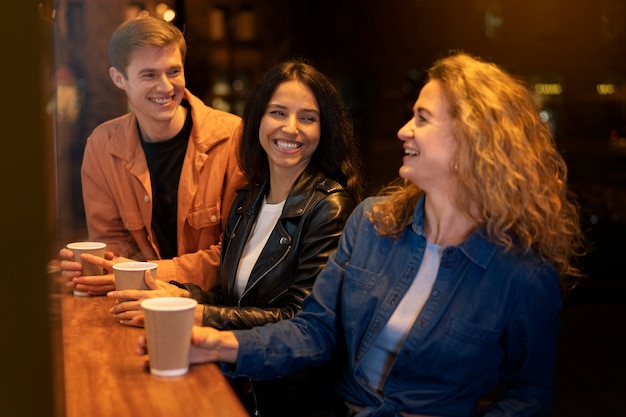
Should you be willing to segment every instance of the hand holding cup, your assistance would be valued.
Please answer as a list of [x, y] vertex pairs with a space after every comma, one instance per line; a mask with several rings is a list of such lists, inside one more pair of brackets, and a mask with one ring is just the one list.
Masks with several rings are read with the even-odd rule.
[[144, 311], [146, 336], [146, 340], [149, 347], [149, 367], [152, 374], [162, 376], [176, 376], [186, 374], [189, 369], [189, 352], [191, 344], [191, 337], [195, 308], [198, 302], [194, 299], [179, 297], [160, 297], [143, 300], [140, 305]]
[[[80, 241], [82, 242], [73, 242], [66, 245], [66, 249], [73, 255], [73, 261], [81, 264], [80, 273], [79, 275], [86, 276], [103, 276], [104, 268], [100, 265], [86, 261], [81, 255], [85, 254], [104, 259], [105, 255], [106, 243], [100, 242]], [[89, 292], [85, 291], [80, 291], [73, 287], [73, 292], [75, 296], [89, 296]], [[74, 283], [70, 284], [75, 287]]]

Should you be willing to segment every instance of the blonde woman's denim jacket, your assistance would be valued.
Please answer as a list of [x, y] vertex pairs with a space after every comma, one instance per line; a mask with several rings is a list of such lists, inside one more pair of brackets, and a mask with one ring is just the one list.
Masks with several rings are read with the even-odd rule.
[[[347, 223], [337, 249], [316, 281], [311, 295], [304, 300], [303, 309], [295, 318], [245, 331], [234, 331], [240, 345], [236, 364], [224, 364], [223, 369], [228, 374], [264, 378], [323, 363], [332, 358], [341, 365], [341, 374], [335, 389], [347, 402], [363, 406], [357, 416], [395, 416], [402, 412], [438, 416], [546, 416], [551, 408], [557, 339], [560, 327], [559, 311], [562, 305], [562, 295], [556, 270], [533, 253], [507, 252], [485, 238], [484, 229], [475, 230], [462, 244], [445, 248], [432, 291], [403, 344], [380, 393], [373, 389], [361, 367], [365, 355], [409, 287], [420, 265], [426, 244], [423, 222], [423, 196], [416, 208], [414, 218], [406, 227], [399, 238], [379, 236], [366, 214], [379, 197], [367, 199], [356, 208]], [[502, 384], [502, 389], [491, 405], [478, 411], [477, 402], [498, 383]]]

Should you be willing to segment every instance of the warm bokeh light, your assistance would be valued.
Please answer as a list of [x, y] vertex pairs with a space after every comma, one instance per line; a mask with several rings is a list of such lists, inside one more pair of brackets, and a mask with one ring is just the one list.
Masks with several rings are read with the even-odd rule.
[[244, 89], [245, 85], [244, 81], [239, 79], [237, 79], [232, 82], [233, 90], [237, 92], [241, 92]]
[[557, 83], [535, 83], [534, 88], [535, 92], [542, 95], [560, 95], [562, 92], [562, 86]]
[[169, 22], [173, 21], [176, 16], [176, 15], [175, 11], [170, 8], [167, 4], [163, 3], [158, 3], [160, 4], [157, 4], [155, 9], [158, 16], [162, 18], [165, 21]]
[[158, 3], [160, 4], [157, 4], [155, 9], [158, 14], [158, 15], [163, 16], [165, 12], [169, 9], [169, 6], [167, 4], [163, 3]]
[[615, 93], [616, 91], [616, 86], [613, 84], [597, 84], [596, 87], [598, 94], [603, 95], [610, 95]]
[[215, 108], [216, 109], [228, 112], [230, 112], [231, 108], [231, 106], [229, 102], [225, 100], [221, 97], [215, 97], [211, 102], [211, 106]]
[[169, 22], [173, 21], [176, 15], [174, 11], [171, 9], [167, 9], [163, 14], [162, 19], [168, 22]]

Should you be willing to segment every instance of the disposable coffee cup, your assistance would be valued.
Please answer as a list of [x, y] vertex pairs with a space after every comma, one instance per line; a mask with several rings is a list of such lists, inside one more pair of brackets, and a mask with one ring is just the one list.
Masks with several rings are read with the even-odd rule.
[[169, 377], [183, 375], [189, 371], [189, 351], [191, 340], [191, 335], [194, 318], [194, 312], [197, 301], [193, 299], [180, 297], [159, 297], [142, 300], [141, 304], [144, 314], [144, 324], [149, 356], [150, 372], [155, 375]]
[[[150, 270], [153, 277], [156, 277], [158, 264], [151, 262], [121, 262], [113, 265], [115, 281], [115, 286], [116, 290], [124, 290], [128, 289], [141, 290], [147, 290], [149, 289], [145, 283], [145, 279], [144, 274], [146, 270]], [[119, 300], [123, 302], [128, 300]]]
[[[101, 267], [81, 260], [80, 255], [85, 253], [100, 257], [104, 257], [106, 243], [98, 242], [82, 241], [80, 242], [73, 242], [66, 245], [66, 248], [72, 251], [74, 255], [74, 261], [79, 262], [83, 265], [81, 275], [86, 276], [95, 276], [103, 274], [103, 268]], [[88, 292], [74, 290], [73, 292], [75, 296], [89, 296]]]

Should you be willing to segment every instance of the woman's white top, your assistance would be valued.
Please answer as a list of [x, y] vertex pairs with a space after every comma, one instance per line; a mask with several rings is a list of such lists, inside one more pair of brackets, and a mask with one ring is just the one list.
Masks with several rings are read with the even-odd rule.
[[267, 204], [265, 196], [262, 205], [239, 262], [236, 280], [236, 292], [239, 298], [243, 294], [249, 279], [252, 270], [280, 216], [286, 201], [275, 204]]
[[362, 365], [365, 372], [373, 386], [377, 390], [382, 391], [385, 379], [394, 362], [396, 357], [405, 338], [416, 319], [431, 292], [439, 267], [444, 247], [427, 242], [427, 245], [422, 262], [411, 285], [377, 338], [373, 345], [367, 353]]

